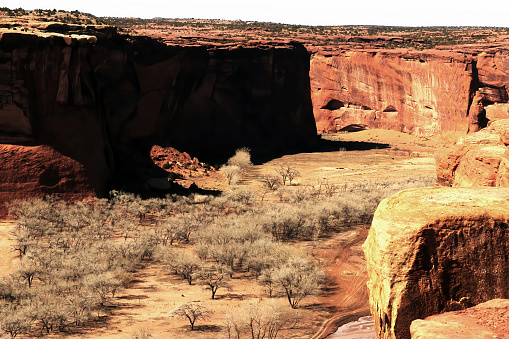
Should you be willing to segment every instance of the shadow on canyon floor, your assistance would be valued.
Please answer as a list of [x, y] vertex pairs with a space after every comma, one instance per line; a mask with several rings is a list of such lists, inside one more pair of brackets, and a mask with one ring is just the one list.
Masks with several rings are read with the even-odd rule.
[[309, 153], [326, 152], [349, 151], [360, 151], [378, 149], [386, 149], [392, 147], [386, 143], [381, 143], [361, 141], [346, 141], [328, 140], [321, 138], [316, 145], [305, 150], [301, 149], [290, 150], [286, 152], [258, 155], [260, 154], [253, 154], [252, 161], [256, 166], [274, 159], [279, 158], [285, 155], [291, 155], [304, 152]]

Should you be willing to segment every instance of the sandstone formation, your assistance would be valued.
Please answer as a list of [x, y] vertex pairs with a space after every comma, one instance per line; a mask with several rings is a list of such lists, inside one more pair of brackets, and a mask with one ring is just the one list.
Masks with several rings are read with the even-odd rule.
[[485, 186], [505, 187], [509, 186], [509, 119], [495, 121], [486, 128], [478, 132], [466, 136], [460, 139], [457, 144], [452, 147], [446, 149], [437, 154], [437, 184], [444, 186], [462, 187]]
[[48, 194], [53, 194], [70, 201], [92, 196], [94, 193], [86, 174], [84, 167], [76, 161], [62, 155], [48, 146], [37, 146], [31, 147], [11, 145], [0, 145], [0, 216], [4, 216], [7, 211], [6, 203], [14, 199], [21, 199], [31, 197], [42, 197]]
[[361, 50], [338, 50], [333, 53], [318, 52], [312, 57], [310, 74], [315, 118], [318, 132], [335, 132], [351, 124], [359, 124], [374, 128], [391, 129], [420, 136], [431, 136], [446, 131], [455, 131], [464, 132], [475, 131], [486, 126], [489, 120], [508, 116], [507, 110], [509, 82], [509, 50], [502, 47], [495, 47], [476, 50], [463, 49], [439, 50], [435, 49], [421, 52], [413, 50], [385, 50], [381, 49]]
[[372, 226], [364, 246], [368, 270], [371, 312], [374, 319], [377, 338], [410, 338], [410, 323], [416, 319], [422, 319], [435, 314], [465, 308], [496, 298], [509, 298], [509, 292], [509, 231], [508, 227], [509, 189], [488, 187], [478, 188], [459, 188], [438, 187], [406, 190], [382, 201], [375, 214]]
[[151, 38], [120, 35], [111, 27], [96, 29], [54, 24], [46, 27], [46, 32], [20, 33], [4, 30], [0, 38], [0, 143], [19, 145], [48, 145], [63, 155], [83, 165], [96, 194], [103, 195], [112, 188], [140, 192], [150, 179], [167, 176], [166, 172], [154, 164], [150, 157], [152, 145], [172, 146], [208, 162], [231, 156], [236, 148], [246, 146], [251, 148], [255, 156], [295, 150], [316, 142], [316, 129], [313, 117], [309, 83], [309, 54], [303, 46], [295, 43], [229, 47], [208, 49], [203, 46], [169, 46]]
[[509, 300], [503, 299], [495, 299], [465, 310], [446, 313], [429, 317], [423, 320], [413, 320], [411, 327], [412, 339], [443, 339], [462, 338], [505, 339], [509, 338]]

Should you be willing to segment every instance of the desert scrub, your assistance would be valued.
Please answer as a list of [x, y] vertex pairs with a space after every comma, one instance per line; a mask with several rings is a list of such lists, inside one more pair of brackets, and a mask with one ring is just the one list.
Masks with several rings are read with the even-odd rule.
[[52, 198], [15, 201], [9, 206], [11, 214], [17, 218], [14, 234], [15, 241], [13, 249], [19, 257], [19, 266], [9, 277], [0, 280], [0, 308], [2, 331], [12, 336], [46, 334], [81, 327], [109, 314], [109, 308], [116, 305], [118, 292], [129, 286], [133, 272], [143, 269], [148, 262], [158, 262], [168, 274], [178, 277], [190, 285], [209, 290], [212, 300], [229, 289], [229, 279], [252, 279], [265, 288], [266, 297], [285, 297], [290, 307], [299, 307], [307, 296], [320, 293], [324, 277], [321, 269], [304, 248], [295, 246], [294, 242], [312, 240], [359, 225], [368, 225], [379, 202], [384, 198], [405, 188], [433, 185], [434, 180], [431, 176], [379, 182], [367, 181], [333, 186], [327, 182], [315, 187], [289, 186], [269, 193], [275, 198], [263, 200], [250, 188], [240, 185], [216, 197], [199, 195], [182, 196], [170, 195], [164, 198], [143, 200], [132, 194], [112, 192], [110, 199], [95, 199], [71, 204]]

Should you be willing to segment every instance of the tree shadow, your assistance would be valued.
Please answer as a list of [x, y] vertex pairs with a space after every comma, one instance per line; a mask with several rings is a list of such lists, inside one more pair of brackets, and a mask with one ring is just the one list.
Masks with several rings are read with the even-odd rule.
[[222, 329], [221, 326], [213, 325], [195, 325], [194, 328], [193, 332], [199, 331], [208, 332], [221, 332]]

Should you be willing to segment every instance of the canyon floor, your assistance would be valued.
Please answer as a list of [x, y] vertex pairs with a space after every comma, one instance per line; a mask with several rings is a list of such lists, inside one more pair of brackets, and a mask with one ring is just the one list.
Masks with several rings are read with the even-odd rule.
[[[264, 174], [274, 174], [280, 164], [289, 164], [300, 171], [300, 175], [289, 189], [300, 189], [326, 182], [330, 185], [341, 185], [367, 182], [380, 183], [398, 178], [403, 181], [425, 176], [431, 177], [435, 175], [434, 153], [455, 138], [451, 137], [425, 140], [397, 132], [380, 130], [367, 130], [359, 132], [326, 135], [321, 138], [326, 151], [288, 155], [254, 166], [245, 174], [239, 184], [263, 191], [258, 178]], [[169, 312], [179, 303], [195, 300], [203, 300], [210, 305], [210, 292], [198, 285], [189, 285], [183, 280], [169, 274], [159, 264], [151, 263], [136, 273], [133, 282], [129, 288], [121, 292], [100, 322], [90, 327], [81, 329], [79, 333], [64, 333], [47, 337], [84, 338], [127, 338], [145, 330], [155, 338], [209, 338], [213, 336], [221, 337], [225, 334], [221, 329], [224, 313], [228, 310], [246, 300], [259, 300], [266, 303], [269, 298], [260, 298], [262, 287], [251, 278], [238, 278], [231, 281], [231, 290], [218, 290], [218, 299], [213, 302], [214, 314], [209, 320], [197, 321], [197, 330], [190, 332], [186, 321], [170, 317]], [[326, 273], [328, 281], [321, 296], [305, 298], [300, 309], [300, 320], [293, 328], [281, 331], [280, 338], [322, 338], [335, 331], [339, 325], [369, 314], [366, 280], [365, 260], [361, 247], [367, 235], [369, 225], [355, 227], [346, 232], [329, 234], [315, 241], [295, 242], [295, 246], [304, 246], [310, 251]], [[0, 276], [6, 276], [14, 269], [18, 261], [11, 249], [13, 241], [11, 233], [14, 226], [11, 221], [0, 222], [0, 251], [4, 258], [0, 263]], [[205, 189], [229, 189], [219, 171], [206, 176], [187, 178]], [[282, 296], [269, 301], [286, 306], [287, 302]], [[269, 193], [264, 199], [277, 199]]]

